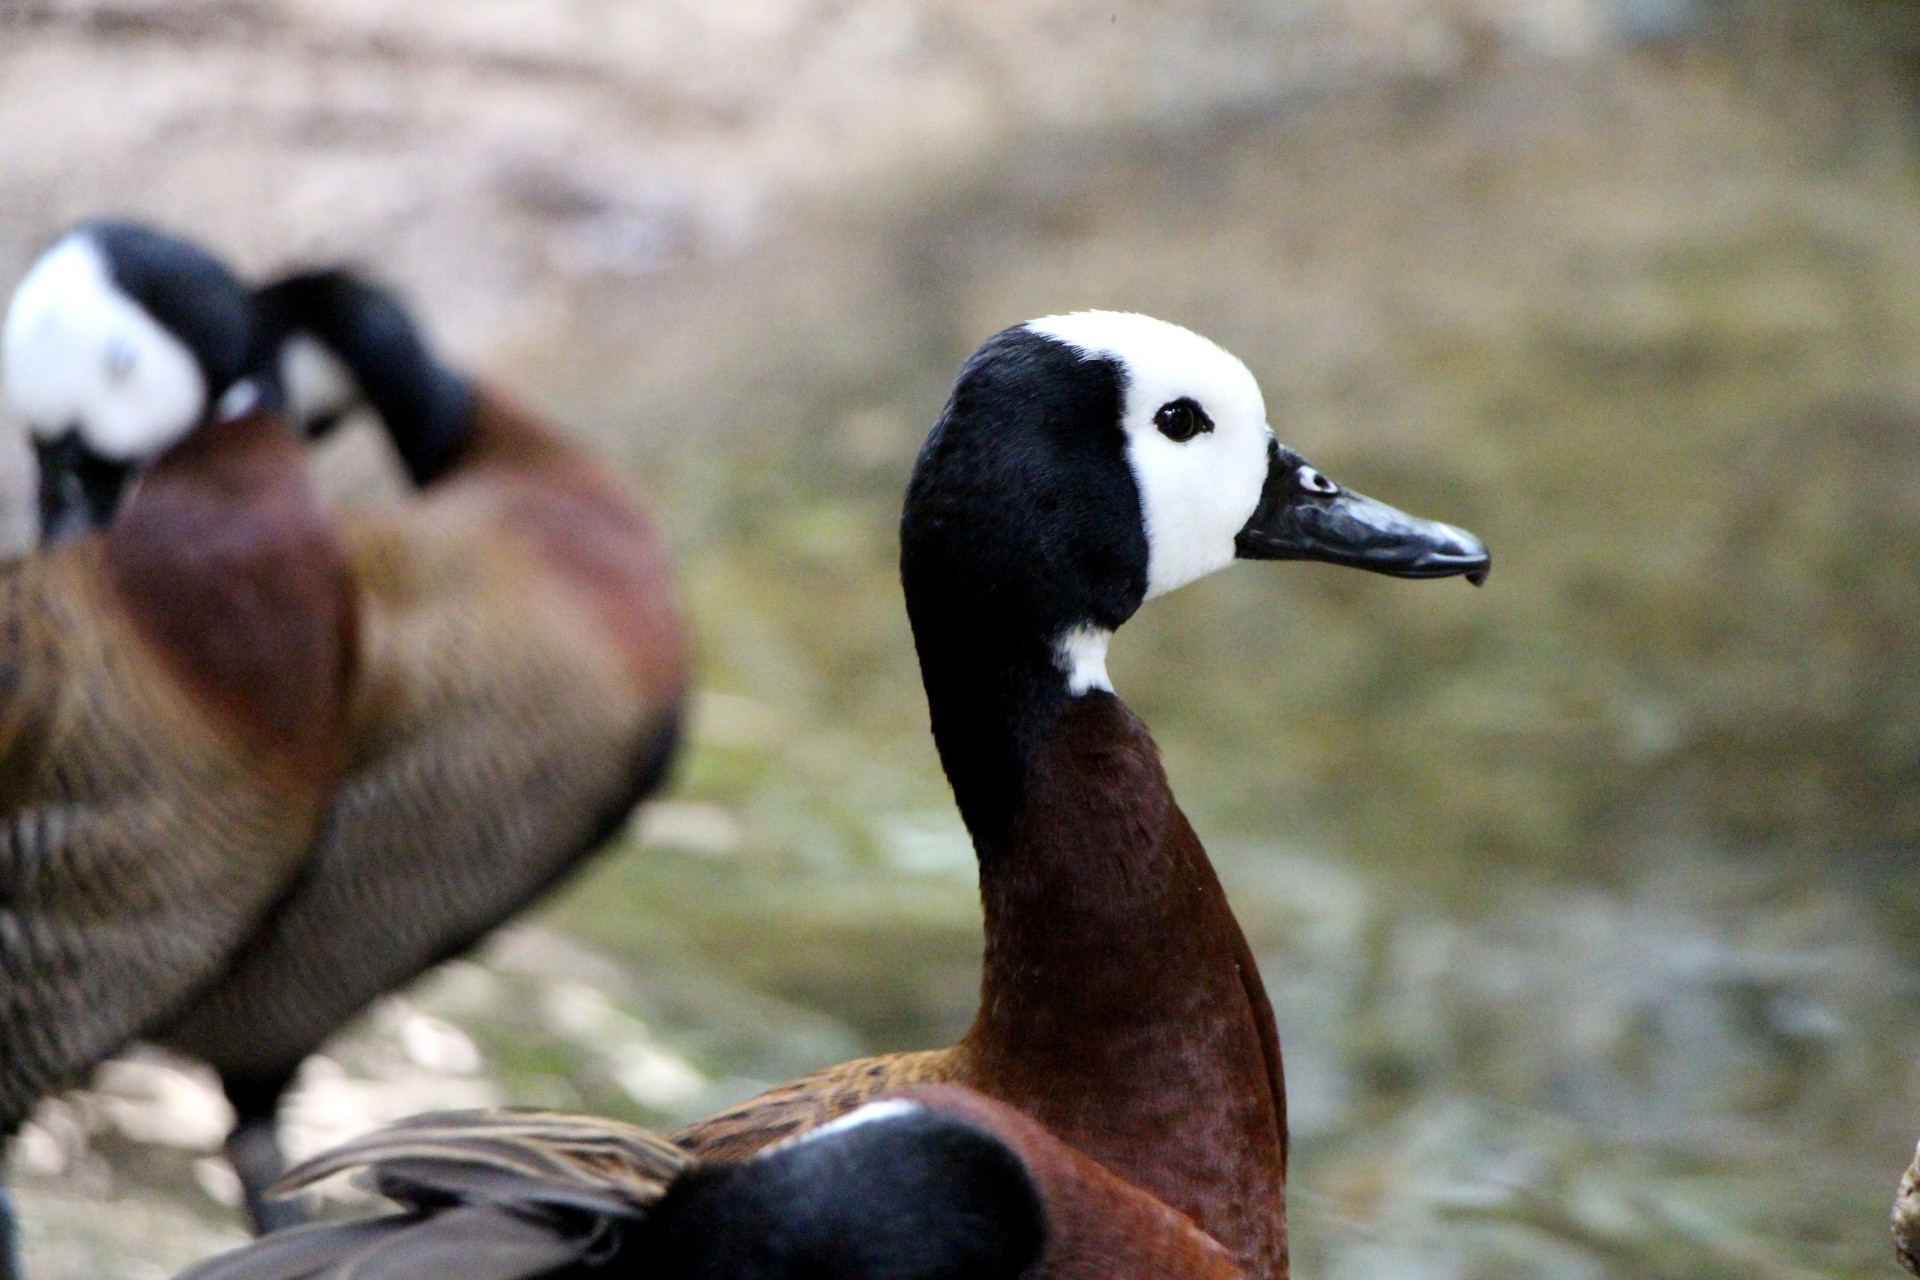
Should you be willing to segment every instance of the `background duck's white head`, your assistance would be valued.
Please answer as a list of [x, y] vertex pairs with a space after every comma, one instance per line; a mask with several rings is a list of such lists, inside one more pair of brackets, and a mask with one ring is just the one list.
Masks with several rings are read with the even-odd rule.
[[96, 223], [71, 231], [40, 257], [14, 292], [0, 336], [7, 399], [27, 423], [41, 466], [42, 534], [52, 539], [108, 519], [133, 475], [211, 417], [236, 415], [253, 407], [262, 389], [246, 376], [252, 349], [251, 303], [244, 288], [219, 261], [190, 244], [130, 223]]

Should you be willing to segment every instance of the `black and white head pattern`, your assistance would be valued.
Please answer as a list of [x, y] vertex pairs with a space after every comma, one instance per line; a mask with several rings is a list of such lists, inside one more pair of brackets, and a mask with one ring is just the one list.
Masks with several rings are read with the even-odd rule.
[[267, 284], [255, 294], [268, 345], [278, 344], [277, 369], [289, 412], [309, 437], [323, 435], [353, 409], [366, 405], [382, 420], [413, 480], [424, 485], [444, 474], [457, 458], [475, 413], [475, 398], [469, 380], [437, 358], [422, 327], [392, 291], [343, 267], [298, 271]]
[[[1146, 553], [1144, 601], [1227, 567], [1235, 557], [1235, 538], [1254, 511], [1265, 483], [1272, 439], [1260, 386], [1244, 363], [1209, 340], [1179, 326], [1136, 313], [1086, 311], [1029, 321], [1025, 329], [1071, 348], [1084, 359], [1110, 361], [1119, 373], [1120, 396], [1118, 425], [1125, 458], [1135, 486]], [[1111, 689], [1104, 662], [1111, 630], [1089, 623], [1070, 628], [1057, 639], [1059, 661], [1075, 694], [1094, 688]]]
[[1240, 360], [1187, 329], [1137, 314], [1087, 311], [1036, 319], [992, 336], [967, 360], [914, 468], [901, 518], [902, 582], [941, 758], [975, 838], [993, 842], [1018, 807], [1027, 760], [1071, 699], [1111, 688], [1105, 661], [1110, 635], [1145, 602], [1241, 560], [1318, 560], [1402, 577], [1485, 576], [1489, 561], [1484, 545], [1463, 530], [1414, 517], [1338, 486], [1273, 437], [1259, 384]]
[[217, 261], [190, 245], [129, 224], [96, 224], [71, 232], [40, 257], [14, 292], [0, 337], [7, 398], [40, 443], [72, 434], [94, 455], [126, 464], [151, 460], [215, 412], [221, 417], [245, 411], [258, 392], [252, 383], [239, 381], [250, 355], [250, 307], [245, 291]]
[[1025, 328], [1070, 346], [1085, 358], [1113, 360], [1122, 375], [1121, 427], [1127, 460], [1138, 489], [1148, 554], [1146, 598], [1151, 599], [1225, 567], [1235, 558], [1235, 538], [1255, 509], [1267, 474], [1271, 432], [1260, 387], [1244, 363], [1212, 342], [1179, 326], [1134, 313], [1087, 311], [1033, 320]]

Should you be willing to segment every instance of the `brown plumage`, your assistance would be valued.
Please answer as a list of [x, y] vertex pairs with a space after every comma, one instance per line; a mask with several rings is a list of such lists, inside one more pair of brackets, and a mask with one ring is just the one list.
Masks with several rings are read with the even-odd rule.
[[1046, 1222], [1046, 1243], [1028, 1280], [1102, 1280], [1126, 1277], [1165, 1277], [1171, 1280], [1235, 1280], [1242, 1275], [1224, 1248], [1186, 1217], [1122, 1179], [1055, 1136], [1026, 1113], [974, 1091], [949, 1085], [909, 1087], [895, 1096], [922, 1104], [938, 1113], [967, 1121], [994, 1135], [1018, 1156], [1040, 1195]]
[[[362, 603], [362, 659], [353, 712], [354, 762], [303, 877], [221, 979], [163, 1033], [164, 1043], [210, 1062], [221, 1075], [241, 1119], [229, 1146], [259, 1226], [283, 1222], [259, 1195], [281, 1168], [272, 1128], [278, 1101], [302, 1061], [371, 1001], [469, 946], [535, 899], [604, 842], [663, 775], [677, 736], [687, 661], [674, 584], [659, 538], [637, 497], [588, 455], [493, 391], [462, 382], [449, 447], [418, 498], [395, 508], [341, 518]], [[387, 425], [401, 439], [418, 426], [394, 413]]]
[[704, 1159], [739, 1160], [838, 1118], [882, 1096], [904, 1088], [952, 1083], [956, 1078], [954, 1049], [898, 1053], [846, 1061], [777, 1086], [735, 1106], [676, 1130], [673, 1140]]
[[903, 1081], [957, 1083], [1013, 1106], [1110, 1171], [1189, 1217], [1253, 1280], [1282, 1280], [1289, 1273], [1284, 1196], [1288, 1142], [1279, 1037], [1259, 973], [1203, 848], [1173, 798], [1148, 732], [1111, 692], [1104, 664], [1107, 640], [1147, 599], [1240, 559], [1321, 559], [1406, 576], [1486, 575], [1486, 548], [1464, 531], [1416, 518], [1340, 488], [1272, 437], [1257, 384], [1239, 361], [1194, 334], [1143, 316], [1090, 312], [1039, 320], [997, 334], [968, 361], [917, 462], [901, 518], [901, 576], [938, 750], [978, 853], [986, 933], [980, 1013], [952, 1049], [849, 1064], [791, 1083], [676, 1134], [693, 1153], [741, 1155], [822, 1122]]
[[[40, 549], [0, 568], [0, 1140], [10, 1139], [38, 1098], [78, 1081], [89, 1068], [149, 1030], [208, 980], [298, 874], [348, 759], [349, 707], [358, 643], [355, 590], [334, 525], [309, 487], [299, 446], [278, 411], [250, 295], [223, 265], [195, 246], [135, 224], [97, 221], [70, 231], [40, 256], [14, 291], [0, 334], [8, 401], [24, 422], [37, 458]], [[0, 1278], [20, 1275], [11, 1201], [0, 1188]]]
[[1110, 1169], [1186, 1214], [1233, 1249], [1251, 1276], [1285, 1255], [1284, 1187], [1286, 1148], [1278, 1040], [1260, 978], [1203, 850], [1172, 798], [1146, 730], [1116, 698], [1096, 692], [1073, 703], [1034, 762], [1025, 805], [1006, 846], [981, 867], [987, 934], [980, 1014], [953, 1048], [856, 1061], [802, 1078], [676, 1132], [675, 1140], [702, 1157], [737, 1158], [841, 1115], [885, 1092], [912, 1084], [954, 1082], [1011, 1104]]
[[385, 1218], [288, 1230], [200, 1265], [182, 1280], [336, 1280], [375, 1275], [401, 1280], [517, 1280], [594, 1272], [738, 1280], [784, 1280], [829, 1274], [844, 1280], [1013, 1280], [1235, 1280], [1240, 1275], [1223, 1249], [1185, 1218], [1066, 1145], [1020, 1111], [964, 1089], [944, 1085], [892, 1094], [855, 1125], [738, 1162], [695, 1161], [667, 1140], [613, 1121], [540, 1112], [442, 1113], [401, 1122], [318, 1157], [290, 1174], [281, 1189], [291, 1191], [349, 1170], [404, 1209]]
[[[853, 1063], [801, 1080], [681, 1132], [675, 1140], [700, 1159], [762, 1156], [712, 1168], [765, 1171], [853, 1132], [823, 1122], [862, 1114], [861, 1104], [905, 1086], [961, 1085], [1025, 1115], [1029, 1137], [1079, 1152], [1065, 1166], [1113, 1178], [1095, 1204], [1129, 1186], [1146, 1200], [1141, 1223], [1192, 1224], [1252, 1280], [1286, 1277], [1286, 1132], [1278, 1039], [1260, 977], [1205, 854], [1172, 797], [1150, 737], [1106, 686], [1104, 640], [1154, 589], [1167, 590], [1236, 558], [1319, 558], [1414, 577], [1485, 573], [1486, 550], [1465, 532], [1414, 518], [1340, 489], [1273, 440], [1245, 367], [1192, 335], [1139, 317], [1057, 317], [1002, 333], [971, 360], [917, 467], [902, 520], [902, 575], [938, 748], [979, 854], [987, 931], [981, 1013], [952, 1049]], [[352, 1247], [382, 1251], [362, 1274], [424, 1275], [464, 1239], [488, 1240], [489, 1256], [522, 1259], [486, 1275], [519, 1276], [584, 1260], [579, 1222], [560, 1262], [540, 1250], [555, 1237], [551, 1222], [509, 1248], [500, 1212], [428, 1189], [400, 1196], [413, 1215], [356, 1229]], [[1171, 1274], [1221, 1274], [1219, 1257], [1168, 1243]], [[339, 1274], [326, 1265], [230, 1273], [263, 1279]], [[822, 1238], [887, 1242], [885, 1219]], [[1127, 402], [1140, 385], [1172, 398], [1156, 409]], [[844, 1213], [859, 1197], [821, 1194], [815, 1209]], [[749, 1244], [763, 1235], [745, 1228], [724, 1238]], [[1112, 335], [1132, 354], [1098, 346]]]
[[347, 758], [346, 704], [356, 642], [353, 588], [333, 526], [308, 487], [299, 446], [278, 418], [259, 414], [201, 428], [160, 458], [109, 529], [0, 567], [0, 959], [0, 1130], [10, 1134], [37, 1098], [65, 1086], [149, 1027], [211, 976], [298, 871]]

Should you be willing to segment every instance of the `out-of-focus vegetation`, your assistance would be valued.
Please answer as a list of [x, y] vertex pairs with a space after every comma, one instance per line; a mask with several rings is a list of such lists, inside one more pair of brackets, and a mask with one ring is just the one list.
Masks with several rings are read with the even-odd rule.
[[[0, 240], [19, 261], [56, 221], [112, 200], [209, 233], [254, 265], [344, 252], [401, 279], [458, 350], [634, 464], [674, 532], [701, 641], [704, 690], [677, 794], [534, 926], [382, 1012], [314, 1073], [299, 1117], [303, 1142], [428, 1103], [490, 1098], [589, 1107], [664, 1123], [851, 1051], [936, 1043], [971, 1016], [979, 939], [970, 854], [934, 761], [894, 574], [894, 518], [908, 466], [960, 360], [986, 334], [1030, 316], [1083, 305], [1138, 308], [1206, 331], [1254, 367], [1279, 434], [1348, 484], [1483, 533], [1497, 557], [1486, 591], [1307, 567], [1244, 566], [1149, 606], [1114, 644], [1115, 683], [1157, 731], [1180, 796], [1216, 855], [1280, 1007], [1299, 1156], [1294, 1214], [1303, 1277], [1828, 1277], [1888, 1274], [1885, 1209], [1920, 1128], [1920, 876], [1920, 10], [1905, 0], [1471, 0], [1112, 6], [1090, 27], [1083, 5], [778, 4], [433, 8], [263, 1], [153, 8], [49, 4], [1, 18], [0, 90], [12, 111], [40, 90], [69, 111], [0, 128]], [[50, 1277], [128, 1253], [123, 1233], [88, 1208], [110, 1194], [182, 1221], [177, 1256], [203, 1245], [220, 1179], [202, 1157], [126, 1140], [139, 1073], [55, 1112], [37, 1144], [26, 1217]], [[161, 122], [73, 110], [85, 73], [117, 75]], [[367, 487], [370, 432], [323, 462], [343, 490]], [[264, 106], [224, 90], [222, 77], [267, 70]], [[144, 189], [115, 177], [107, 142], [130, 145]]]

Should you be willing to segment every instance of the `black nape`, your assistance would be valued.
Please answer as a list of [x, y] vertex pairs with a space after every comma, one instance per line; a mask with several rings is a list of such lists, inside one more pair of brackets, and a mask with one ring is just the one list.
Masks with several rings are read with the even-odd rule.
[[[303, 333], [331, 351], [351, 372], [363, 396], [381, 418], [415, 484], [425, 485], [443, 474], [456, 460], [465, 441], [473, 411], [472, 393], [466, 379], [439, 361], [405, 309], [391, 293], [338, 268], [291, 274], [260, 289], [254, 298], [274, 349]], [[331, 417], [302, 425], [320, 435], [334, 423]]]
[[1039, 1194], [1020, 1159], [996, 1137], [962, 1120], [917, 1108], [904, 1114], [878, 1118], [738, 1164], [701, 1167], [672, 1185], [622, 1254], [643, 1263], [648, 1275], [669, 1280], [1015, 1280], [1037, 1261], [1045, 1244], [1045, 1216]]
[[224, 390], [256, 369], [255, 319], [247, 289], [225, 265], [198, 246], [138, 224], [119, 221], [98, 221], [78, 229], [101, 249], [115, 285], [161, 325], [188, 346], [199, 362], [207, 382], [209, 413]]
[[1148, 546], [1121, 419], [1126, 389], [1124, 370], [1112, 359], [1088, 358], [1065, 344], [1020, 326], [992, 338], [969, 359], [915, 466], [901, 520], [901, 577], [938, 748], [961, 812], [983, 857], [990, 856], [1022, 802], [1027, 761], [1067, 705], [1068, 691], [1053, 646], [1075, 627], [1116, 628], [1138, 608], [1147, 590]]

